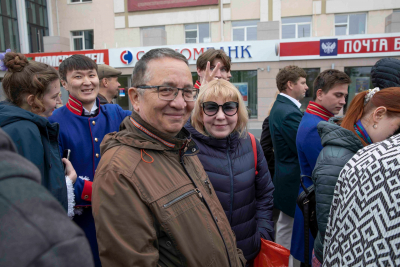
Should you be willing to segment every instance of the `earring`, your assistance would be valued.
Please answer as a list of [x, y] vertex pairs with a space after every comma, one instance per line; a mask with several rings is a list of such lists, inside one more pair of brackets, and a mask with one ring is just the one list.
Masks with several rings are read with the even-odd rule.
[[373, 126], [374, 129], [377, 129], [377, 125], [375, 123]]

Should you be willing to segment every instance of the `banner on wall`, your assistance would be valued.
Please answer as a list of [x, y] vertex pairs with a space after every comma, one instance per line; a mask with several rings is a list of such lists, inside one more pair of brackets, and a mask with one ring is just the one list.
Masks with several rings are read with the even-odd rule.
[[107, 48], [102, 50], [93, 50], [75, 51], [65, 52], [43, 53], [38, 53], [24, 54], [28, 59], [47, 64], [55, 68], [58, 68], [62, 61], [71, 56], [77, 54], [81, 54], [86, 56], [90, 58], [95, 61], [98, 65], [105, 64], [109, 65], [109, 51]]
[[248, 105], [248, 83], [246, 82], [244, 83], [232, 83], [239, 91], [241, 94], [243, 98], [243, 100], [245, 103], [246, 108]]
[[121, 48], [117, 48], [109, 49], [110, 65], [115, 68], [133, 67], [140, 58], [148, 51], [155, 48], [170, 48], [186, 56], [188, 60], [189, 64], [195, 64], [199, 56], [210, 48], [219, 49], [223, 49], [227, 55], [231, 57], [232, 63], [262, 62], [269, 61], [278, 61], [279, 58], [276, 52], [277, 48], [279, 45], [279, 40], [274, 40], [270, 41], [255, 41], [233, 42], [207, 43], [165, 46]]
[[295, 41], [289, 40], [281, 41], [280, 46], [280, 60], [302, 60], [315, 59], [338, 58], [349, 58], [381, 56], [400, 56], [400, 36], [399, 32], [394, 34], [366, 35], [355, 35], [351, 37], [347, 36], [339, 36], [335, 38], [307, 38], [303, 41]]
[[213, 5], [218, 5], [218, 0], [128, 0], [128, 10], [129, 12], [136, 11], [153, 10], [173, 8], [186, 7], [196, 6]]

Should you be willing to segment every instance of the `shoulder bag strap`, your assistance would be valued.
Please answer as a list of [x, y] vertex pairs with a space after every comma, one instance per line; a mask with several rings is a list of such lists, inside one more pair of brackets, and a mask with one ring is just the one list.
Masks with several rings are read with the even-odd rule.
[[257, 150], [255, 138], [253, 134], [249, 133], [248, 133], [250, 137], [253, 151], [255, 163], [255, 174], [258, 175], [257, 166]]

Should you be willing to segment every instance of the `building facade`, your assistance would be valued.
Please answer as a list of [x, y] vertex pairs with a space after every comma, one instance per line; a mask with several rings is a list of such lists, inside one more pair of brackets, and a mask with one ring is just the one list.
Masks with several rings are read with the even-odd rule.
[[[209, 47], [222, 48], [232, 57], [232, 80], [242, 92], [250, 109], [253, 122], [262, 121], [267, 115], [277, 91], [275, 80], [278, 70], [287, 65], [297, 65], [305, 69], [308, 74], [307, 82], [310, 89], [301, 107], [305, 108], [313, 93], [312, 82], [321, 71], [332, 68], [347, 72], [354, 82], [349, 86], [349, 101], [357, 93], [372, 86], [369, 77], [370, 68], [381, 58], [390, 56], [400, 58], [400, 1], [396, 0], [224, 0], [184, 0], [180, 1], [154, 0], [0, 0], [0, 51], [10, 48], [27, 54], [33, 59], [57, 66], [63, 57], [75, 53], [90, 54], [99, 64], [103, 62], [119, 69], [124, 73], [120, 80], [123, 87], [128, 88], [134, 64], [144, 52], [155, 47], [172, 47], [188, 57], [194, 80], [196, 79], [196, 58]], [[122, 90], [117, 102], [125, 108], [130, 108], [127, 97]]]

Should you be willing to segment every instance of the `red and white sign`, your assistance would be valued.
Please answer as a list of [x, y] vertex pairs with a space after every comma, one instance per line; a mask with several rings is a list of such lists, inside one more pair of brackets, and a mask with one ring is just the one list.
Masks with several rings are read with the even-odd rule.
[[195, 6], [214, 5], [218, 5], [218, 0], [128, 0], [128, 11], [130, 12], [134, 11], [153, 10], [173, 8], [186, 7]]
[[[339, 58], [373, 57], [400, 56], [400, 34], [394, 34], [366, 35], [343, 36], [319, 38], [308, 38], [303, 41], [282, 40], [280, 44], [280, 60], [301, 60], [316, 59]], [[337, 40], [337, 48], [335, 46], [331, 46], [337, 49], [337, 53], [330, 56], [326, 53], [323, 57], [321, 51], [323, 49], [329, 53], [328, 47], [334, 43], [330, 42], [326, 44], [324, 42], [325, 39], [334, 40], [335, 37]]]
[[87, 56], [95, 61], [98, 65], [103, 64], [109, 64], [109, 53], [107, 48], [102, 50], [95, 50], [73, 51], [67, 52], [45, 53], [40, 53], [24, 54], [28, 59], [47, 64], [55, 68], [58, 68], [62, 61], [71, 56], [77, 54], [81, 54]]
[[[279, 59], [275, 51], [279, 44], [279, 40], [269, 40], [267, 41], [256, 41], [234, 42], [208, 43], [175, 45], [171, 46], [149, 47], [141, 47], [119, 48], [109, 49], [110, 65], [115, 68], [120, 68], [133, 67], [140, 58], [148, 51], [155, 48], [170, 48], [186, 56], [188, 60], [189, 64], [196, 64], [197, 58], [209, 48], [223, 49], [227, 55], [231, 57], [232, 63], [258, 62], [271, 61], [278, 61]], [[130, 59], [129, 53], [131, 53], [133, 60], [127, 64], [127, 59]], [[122, 54], [125, 57], [121, 57]]]

